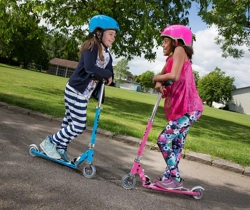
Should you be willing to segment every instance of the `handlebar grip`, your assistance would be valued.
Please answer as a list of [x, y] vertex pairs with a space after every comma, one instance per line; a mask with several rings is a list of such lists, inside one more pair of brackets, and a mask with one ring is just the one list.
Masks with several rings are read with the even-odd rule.
[[91, 79], [96, 80], [102, 81], [105, 85], [106, 83], [107, 85], [108, 81], [106, 78], [103, 78], [96, 74], [92, 73], [91, 75]]
[[164, 81], [162, 85], [165, 86], [169, 86], [173, 84], [173, 81], [171, 80], [166, 80], [168, 81]]
[[108, 80], [107, 79], [103, 79], [103, 83], [106, 85], [108, 82]]

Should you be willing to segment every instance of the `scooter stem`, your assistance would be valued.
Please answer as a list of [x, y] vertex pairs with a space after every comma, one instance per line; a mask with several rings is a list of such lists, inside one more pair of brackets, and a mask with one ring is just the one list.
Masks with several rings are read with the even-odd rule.
[[158, 107], [161, 100], [162, 94], [160, 93], [159, 92], [157, 100], [154, 106], [151, 116], [148, 120], [148, 122], [144, 135], [140, 144], [140, 147], [137, 154], [136, 161], [139, 162], [141, 158], [143, 150], [146, 144], [148, 136], [150, 132], [152, 125], [153, 124], [155, 115]]

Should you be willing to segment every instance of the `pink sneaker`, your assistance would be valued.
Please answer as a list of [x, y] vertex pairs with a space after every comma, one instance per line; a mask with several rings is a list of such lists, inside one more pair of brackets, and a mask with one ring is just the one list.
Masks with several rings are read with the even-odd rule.
[[170, 179], [169, 179], [165, 181], [164, 180], [156, 182], [156, 186], [166, 189], [179, 189], [183, 188], [183, 182], [182, 178], [180, 182], [179, 183], [176, 179], [172, 178]]
[[161, 176], [160, 178], [159, 176], [158, 178], [150, 183], [155, 186], [156, 186], [156, 183], [162, 180]]
[[154, 185], [154, 187], [155, 185], [156, 187], [158, 182], [162, 182], [166, 183], [172, 181], [172, 178], [164, 180], [162, 180], [162, 177], [158, 177], [157, 179], [150, 183]]

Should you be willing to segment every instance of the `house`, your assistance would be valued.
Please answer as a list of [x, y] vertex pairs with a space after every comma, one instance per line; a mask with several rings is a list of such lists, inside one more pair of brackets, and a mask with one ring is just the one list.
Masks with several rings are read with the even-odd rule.
[[115, 86], [123, 89], [133, 90], [134, 91], [141, 92], [141, 85], [135, 82], [134, 81], [134, 76], [131, 74], [129, 74], [123, 82], [115, 82]]
[[[47, 73], [52, 74], [57, 76], [68, 77], [68, 78], [72, 75], [76, 68], [79, 62], [67, 60], [58, 58], [54, 58], [49, 61], [49, 67]], [[117, 83], [116, 86], [122, 88], [136, 91], [140, 92], [141, 90], [141, 85], [134, 82], [134, 78], [132, 74], [131, 74], [126, 78], [126, 82], [123, 84], [121, 84]]]
[[76, 68], [78, 64], [78, 62], [74, 61], [67, 60], [58, 58], [54, 58], [49, 61], [49, 67], [47, 73], [59, 76], [66, 77], [70, 77], [72, 75]]
[[222, 103], [218, 103], [213, 101], [212, 103], [212, 107], [220, 109], [222, 109], [226, 106]]
[[239, 88], [233, 91], [232, 90], [232, 95], [233, 99], [232, 100], [229, 104], [229, 110], [238, 112], [244, 114], [250, 115], [250, 86], [247, 87]]

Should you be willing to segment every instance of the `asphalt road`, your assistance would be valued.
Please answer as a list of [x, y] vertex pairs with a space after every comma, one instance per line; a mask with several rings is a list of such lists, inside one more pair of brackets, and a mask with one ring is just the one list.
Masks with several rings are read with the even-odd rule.
[[[97, 135], [97, 139], [93, 164], [95, 165], [97, 170], [96, 174], [92, 179], [88, 179], [83, 176], [81, 171], [84, 164], [80, 165], [79, 170], [75, 170], [53, 162], [37, 157], [33, 157], [29, 155], [29, 145], [34, 143], [38, 145], [49, 134], [56, 132], [61, 124], [57, 121], [49, 121], [42, 118], [16, 113], [0, 105], [0, 155], [1, 159], [0, 166], [0, 210], [8, 209], [13, 210], [19, 209], [31, 210], [35, 209], [52, 210], [62, 209], [97, 210], [152, 210], [164, 209], [173, 210], [177, 209], [194, 210], [207, 210], [212, 209], [216, 210], [225, 209], [250, 209], [250, 177], [236, 173], [223, 170], [207, 165], [183, 159], [180, 163], [181, 174], [185, 181], [184, 186], [191, 188], [199, 184], [205, 188], [203, 197], [199, 200], [195, 200], [193, 197], [171, 193], [164, 193], [143, 188], [137, 175], [137, 185], [132, 190], [126, 190], [122, 188], [120, 180], [125, 174], [129, 173], [132, 163], [136, 155], [138, 147], [134, 146], [108, 138], [102, 135]], [[161, 175], [165, 166], [163, 159], [160, 153], [156, 151], [145, 150], [141, 163], [147, 175], [154, 179]], [[87, 131], [72, 142], [69, 147], [69, 156], [76, 157], [87, 149], [91, 133]]]

